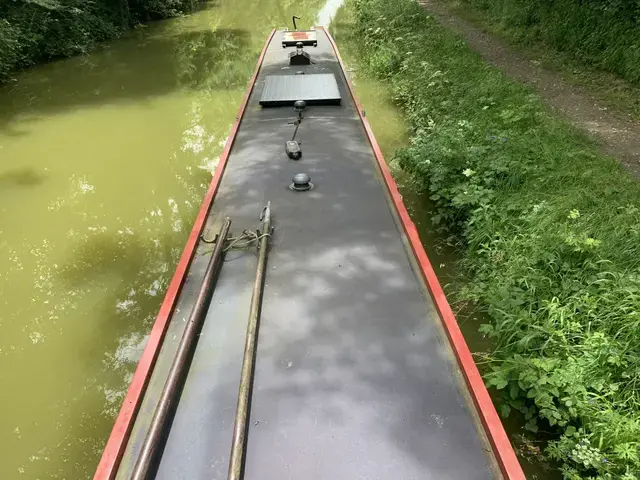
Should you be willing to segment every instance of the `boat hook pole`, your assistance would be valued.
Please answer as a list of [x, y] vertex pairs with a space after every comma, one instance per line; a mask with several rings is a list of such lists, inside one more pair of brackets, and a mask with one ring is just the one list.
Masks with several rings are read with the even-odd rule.
[[258, 329], [263, 291], [267, 253], [271, 231], [271, 211], [269, 202], [262, 212], [260, 218], [262, 222], [262, 228], [259, 245], [259, 254], [256, 274], [251, 301], [240, 382], [238, 400], [234, 427], [228, 475], [228, 480], [241, 480], [246, 447], [247, 424], [249, 419], [250, 396], [254, 370]]
[[130, 480], [148, 480], [151, 467], [157, 455], [162, 449], [163, 435], [168, 424], [170, 415], [177, 402], [183, 382], [189, 367], [189, 362], [195, 348], [197, 337], [207, 313], [222, 260], [224, 248], [232, 220], [226, 217], [220, 230], [199, 291], [194, 306], [187, 323], [156, 408]]

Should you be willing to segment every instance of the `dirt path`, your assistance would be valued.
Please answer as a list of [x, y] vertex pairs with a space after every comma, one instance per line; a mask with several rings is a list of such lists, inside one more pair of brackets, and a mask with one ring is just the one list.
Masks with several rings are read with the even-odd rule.
[[438, 21], [462, 36], [470, 47], [477, 52], [488, 62], [499, 68], [508, 76], [533, 87], [542, 98], [555, 110], [563, 115], [578, 128], [588, 133], [600, 143], [604, 153], [618, 159], [636, 178], [640, 178], [640, 122], [634, 121], [622, 114], [616, 114], [606, 108], [581, 87], [569, 84], [563, 79], [560, 73], [543, 68], [537, 64], [536, 59], [516, 51], [502, 41], [483, 32], [470, 23], [456, 16], [444, 5], [436, 0], [419, 0], [426, 10]]

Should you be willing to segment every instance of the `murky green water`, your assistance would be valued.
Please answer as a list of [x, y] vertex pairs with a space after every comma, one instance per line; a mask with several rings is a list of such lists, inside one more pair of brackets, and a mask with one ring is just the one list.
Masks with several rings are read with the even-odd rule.
[[301, 16], [303, 26], [314, 22], [325, 0], [277, 0], [243, 1], [221, 0], [194, 15], [141, 28], [89, 56], [56, 62], [24, 72], [17, 81], [0, 89], [0, 447], [0, 479], [91, 478], [148, 331], [156, 313], [240, 103], [263, 42], [272, 27], [288, 25], [293, 14]]

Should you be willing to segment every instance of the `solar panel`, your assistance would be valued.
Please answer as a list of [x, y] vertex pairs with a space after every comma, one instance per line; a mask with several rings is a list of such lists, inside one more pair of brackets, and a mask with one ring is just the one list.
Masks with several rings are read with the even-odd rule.
[[334, 74], [313, 74], [309, 75], [276, 75], [266, 76], [265, 84], [259, 104], [265, 107], [286, 106], [291, 106], [297, 100], [302, 100], [306, 101], [308, 105], [339, 105], [341, 101], [341, 96], [338, 87], [336, 79]]

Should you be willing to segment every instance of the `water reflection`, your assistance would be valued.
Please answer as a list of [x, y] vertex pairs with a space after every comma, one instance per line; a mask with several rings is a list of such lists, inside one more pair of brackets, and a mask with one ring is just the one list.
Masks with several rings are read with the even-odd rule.
[[248, 76], [253, 68], [254, 52], [247, 48], [249, 43], [249, 31], [238, 29], [217, 29], [212, 31], [204, 30], [192, 32], [182, 35], [181, 41], [176, 44], [175, 56], [178, 69], [177, 78], [181, 85], [193, 88], [202, 88], [211, 89], [245, 88]]
[[0, 410], [0, 479], [90, 478], [153, 321], [229, 131], [264, 39], [273, 26], [287, 24], [294, 13], [307, 22], [313, 21], [323, 1], [263, 0], [256, 2], [222, 1], [196, 14], [139, 29], [91, 55], [47, 64], [20, 75], [17, 82], [0, 88], [0, 362]]
[[15, 186], [19, 187], [22, 186], [35, 186], [41, 184], [46, 179], [46, 175], [43, 174], [30, 167], [24, 167], [20, 168], [7, 170], [0, 174], [0, 188], [5, 189]]

